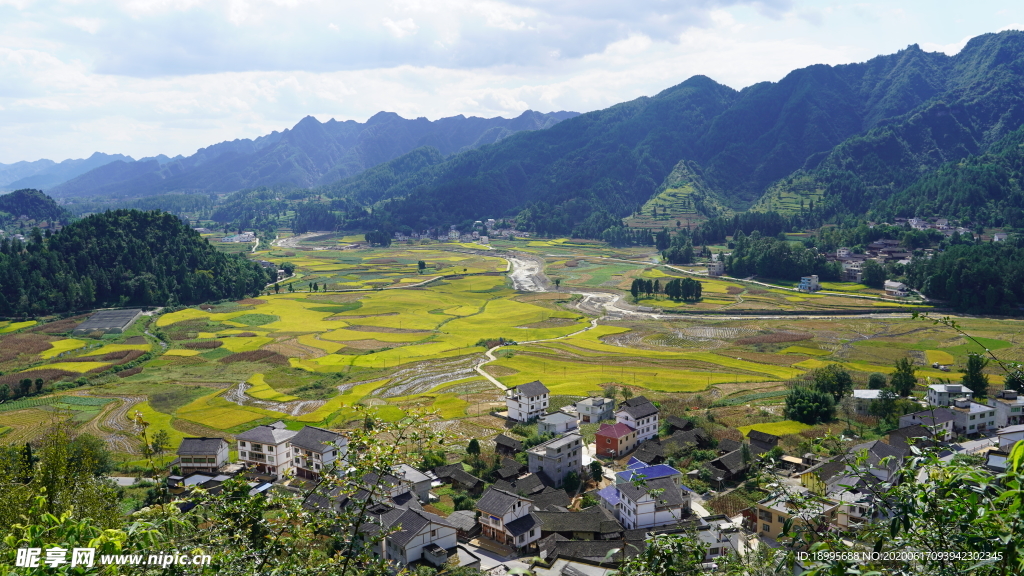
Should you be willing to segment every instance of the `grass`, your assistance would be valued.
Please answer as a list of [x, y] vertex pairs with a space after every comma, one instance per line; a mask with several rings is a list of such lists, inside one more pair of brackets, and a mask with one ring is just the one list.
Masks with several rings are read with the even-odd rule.
[[832, 351], [824, 350], [817, 348], [812, 348], [801, 346], [790, 346], [780, 351], [779, 353], [786, 354], [799, 354], [817, 356], [828, 356], [832, 354]]
[[76, 339], [64, 339], [51, 343], [51, 348], [39, 354], [40, 357], [44, 359], [50, 359], [55, 357], [62, 353], [84, 347], [86, 343], [85, 341]]
[[790, 420], [776, 422], [764, 423], [738, 427], [738, 430], [746, 437], [751, 430], [756, 430], [761, 432], [778, 436], [782, 436], [796, 434], [804, 430], [811, 428], [811, 426], [798, 422]]

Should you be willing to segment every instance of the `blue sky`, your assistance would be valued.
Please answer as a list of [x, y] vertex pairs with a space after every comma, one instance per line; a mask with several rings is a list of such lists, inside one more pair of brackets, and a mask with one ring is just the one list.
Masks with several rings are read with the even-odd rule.
[[305, 115], [362, 121], [381, 110], [434, 119], [453, 115], [514, 116], [527, 109], [588, 111], [659, 91], [700, 73], [738, 89], [762, 81], [777, 81], [792, 69], [818, 63], [837, 64], [861, 61], [917, 43], [924, 49], [955, 54], [967, 39], [984, 33], [1024, 27], [1024, 5], [1019, 2], [841, 2], [785, 0], [653, 0], [628, 2], [603, 0], [382, 0], [371, 2], [344, 0], [0, 0], [0, 162], [86, 157], [95, 151], [143, 156], [186, 154], [218, 141], [257, 136], [290, 127]]

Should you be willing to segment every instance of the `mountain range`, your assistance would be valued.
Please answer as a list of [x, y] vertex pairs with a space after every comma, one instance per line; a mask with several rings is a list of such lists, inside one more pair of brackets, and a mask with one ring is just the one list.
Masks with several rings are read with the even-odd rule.
[[[564, 234], [582, 225], [593, 230], [627, 216], [650, 213], [668, 223], [687, 210], [702, 218], [746, 210], [887, 216], [903, 211], [900, 198], [912, 199], [917, 215], [961, 216], [992, 224], [1005, 210], [977, 207], [988, 199], [1012, 205], [1020, 191], [1010, 186], [997, 194], [977, 195], [962, 187], [957, 166], [973, 157], [973, 172], [1016, 174], [1020, 160], [1015, 152], [1024, 120], [1024, 32], [1008, 31], [975, 37], [955, 56], [924, 51], [917, 45], [863, 62], [836, 66], [815, 65], [795, 70], [777, 82], [761, 82], [739, 91], [698, 75], [659, 93], [584, 114], [526, 112], [514, 119], [455, 116], [432, 122], [381, 112], [364, 122], [304, 119], [290, 129], [249, 140], [221, 142], [186, 158], [114, 159], [45, 190], [53, 197], [138, 197], [183, 192], [229, 192], [267, 186], [308, 189], [288, 196], [301, 202], [323, 203], [327, 210], [353, 210], [354, 203], [371, 209], [376, 223], [423, 228], [488, 218], [517, 218], [517, 226], [543, 233]], [[956, 198], [959, 214], [944, 214], [943, 197]]]
[[544, 129], [578, 114], [571, 112], [542, 113], [527, 111], [515, 118], [486, 118], [458, 116], [431, 121], [424, 118], [405, 119], [393, 113], [380, 112], [364, 122], [330, 120], [324, 123], [311, 116], [305, 117], [292, 128], [253, 139], [237, 139], [202, 148], [191, 156], [170, 158], [164, 155], [137, 160], [127, 156], [95, 154], [87, 160], [70, 160], [57, 164], [49, 160], [0, 166], [0, 186], [7, 189], [41, 188], [55, 198], [86, 197], [118, 198], [147, 196], [171, 192], [227, 192], [264, 186], [308, 187], [333, 182], [350, 176], [424, 146], [435, 148], [445, 156], [499, 141], [520, 131]]

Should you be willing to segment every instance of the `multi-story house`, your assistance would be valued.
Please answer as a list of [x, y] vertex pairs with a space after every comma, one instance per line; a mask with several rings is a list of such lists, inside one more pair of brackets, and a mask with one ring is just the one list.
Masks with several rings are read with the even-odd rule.
[[966, 387], [960, 384], [938, 384], [936, 385], [930, 385], [926, 394], [926, 399], [929, 404], [933, 406], [951, 406], [957, 398], [965, 398], [969, 400], [973, 398], [973, 391]]
[[402, 508], [392, 508], [386, 505], [378, 505], [371, 511], [380, 521], [384, 530], [397, 529], [376, 546], [377, 554], [383, 547], [385, 559], [393, 561], [400, 566], [406, 566], [411, 563], [422, 560], [440, 567], [447, 562], [450, 552], [454, 551], [457, 545], [457, 528], [450, 522], [444, 518], [414, 507]]
[[946, 440], [952, 437], [955, 433], [954, 429], [955, 417], [953, 411], [945, 407], [936, 407], [925, 410], [901, 416], [899, 420], [899, 427], [902, 428], [919, 425], [923, 426], [931, 432], [936, 439], [941, 440]]
[[303, 479], [318, 480], [325, 469], [329, 469], [338, 458], [343, 458], [347, 439], [339, 433], [313, 426], [306, 426], [287, 442], [296, 476]]
[[573, 431], [545, 442], [527, 450], [529, 471], [533, 473], [544, 472], [556, 486], [561, 486], [568, 474], [573, 473], [580, 475], [582, 468], [582, 438], [579, 431]]
[[988, 399], [987, 404], [995, 409], [995, 417], [996, 426], [1000, 428], [1024, 423], [1024, 396], [1019, 395], [1017, 391], [1011, 390], [1004, 390], [999, 392], [992, 398]]
[[549, 403], [549, 389], [539, 381], [533, 381], [516, 387], [506, 392], [506, 403], [508, 411], [508, 417], [513, 420], [523, 422], [528, 422], [545, 414]]
[[490, 487], [478, 501], [476, 507], [480, 514], [481, 534], [485, 537], [514, 548], [523, 548], [540, 539], [541, 533], [540, 521], [532, 511], [533, 501], [507, 491]]
[[637, 442], [636, 438], [637, 434], [636, 430], [626, 424], [618, 422], [614, 424], [603, 423], [596, 433], [595, 445], [597, 454], [614, 458], [627, 454], [636, 446]]
[[657, 478], [638, 485], [629, 482], [607, 487], [597, 492], [602, 501], [602, 505], [613, 512], [626, 530], [654, 528], [660, 526], [677, 524], [691, 514], [690, 491], [672, 478]]
[[228, 461], [229, 445], [223, 438], [213, 438], [201, 437], [199, 438], [183, 438], [177, 451], [179, 458], [179, 466], [182, 477], [197, 472], [206, 473], [214, 473]]
[[614, 414], [614, 400], [609, 398], [597, 397], [590, 397], [576, 403], [575, 408], [580, 421], [584, 423], [599, 422], [606, 420], [610, 420]]
[[623, 402], [615, 413], [616, 421], [627, 425], [637, 431], [637, 442], [642, 442], [648, 439], [657, 437], [659, 425], [659, 410], [654, 404], [643, 396], [638, 396]]
[[811, 276], [801, 277], [800, 281], [797, 287], [798, 291], [805, 292], [811, 292], [820, 290], [820, 285], [818, 275], [809, 275]]
[[996, 428], [996, 415], [995, 408], [984, 404], [980, 404], [964, 398], [958, 398], [950, 408], [954, 416], [954, 429], [955, 433], [970, 435], [990, 431], [994, 432]]
[[238, 443], [238, 458], [242, 462], [262, 473], [274, 476], [280, 476], [290, 473], [292, 469], [292, 459], [287, 447], [287, 442], [299, 432], [287, 429], [283, 422], [279, 421], [272, 424], [258, 426], [236, 436]]
[[718, 259], [717, 255], [713, 255], [713, 260], [707, 264], [707, 270], [708, 276], [712, 277], [716, 277], [721, 276], [725, 274], [725, 266], [724, 262]]

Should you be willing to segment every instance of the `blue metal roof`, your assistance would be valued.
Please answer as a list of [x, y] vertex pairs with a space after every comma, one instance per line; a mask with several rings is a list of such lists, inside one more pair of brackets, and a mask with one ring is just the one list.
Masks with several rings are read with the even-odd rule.
[[596, 492], [597, 494], [612, 506], [618, 505], [620, 501], [620, 497], [618, 489], [614, 485], [610, 485]]
[[627, 463], [627, 470], [631, 470], [636, 468], [640, 468], [647, 467], [648, 464], [639, 460], [635, 457], [631, 457]]
[[658, 465], [634, 468], [616, 474], [617, 483], [626, 482], [631, 482], [642, 477], [645, 480], [650, 480], [681, 475], [679, 471], [670, 466], [663, 464]]

